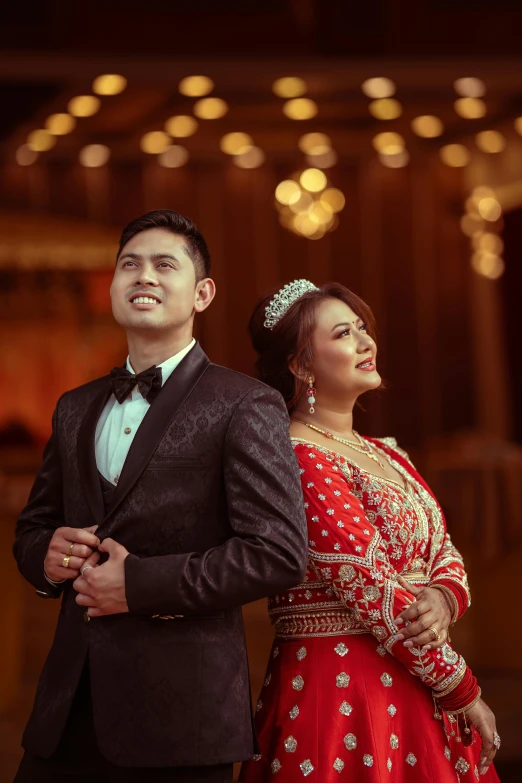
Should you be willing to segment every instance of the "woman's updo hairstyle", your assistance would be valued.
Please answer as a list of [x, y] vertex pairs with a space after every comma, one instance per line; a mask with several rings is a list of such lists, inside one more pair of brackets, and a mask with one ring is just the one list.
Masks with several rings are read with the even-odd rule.
[[[374, 340], [376, 335], [375, 319], [371, 310], [365, 302], [343, 285], [332, 282], [304, 294], [290, 306], [288, 310], [272, 329], [265, 327], [265, 309], [280, 289], [275, 289], [266, 295], [257, 303], [249, 323], [249, 331], [253, 346], [258, 355], [256, 366], [258, 376], [261, 381], [278, 390], [284, 398], [290, 412], [306, 389], [313, 361], [311, 338], [316, 325], [316, 311], [319, 304], [326, 299], [338, 299], [346, 303], [358, 317], [366, 323], [368, 333]], [[295, 376], [289, 368], [291, 362], [295, 362]]]

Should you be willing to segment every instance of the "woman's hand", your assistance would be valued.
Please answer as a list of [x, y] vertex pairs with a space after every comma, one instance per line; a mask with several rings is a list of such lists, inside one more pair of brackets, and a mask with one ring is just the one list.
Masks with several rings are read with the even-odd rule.
[[492, 711], [481, 698], [469, 709], [465, 713], [466, 721], [472, 724], [478, 732], [482, 741], [482, 748], [480, 756], [480, 763], [479, 770], [480, 774], [485, 774], [488, 768], [492, 762], [500, 745], [500, 738], [497, 733], [495, 717]]
[[55, 582], [59, 582], [77, 578], [85, 561], [99, 545], [99, 539], [94, 534], [97, 526], [83, 529], [79, 528], [63, 527], [56, 529], [51, 539], [44, 562], [44, 571], [48, 578]]
[[[397, 640], [404, 640], [404, 647], [422, 647], [427, 650], [440, 647], [448, 640], [448, 630], [452, 617], [452, 611], [449, 604], [442, 591], [435, 588], [425, 587], [419, 588], [398, 577], [402, 587], [414, 596], [415, 600], [404, 610], [399, 614], [395, 621], [400, 630]], [[438, 639], [434, 631], [438, 633]]]

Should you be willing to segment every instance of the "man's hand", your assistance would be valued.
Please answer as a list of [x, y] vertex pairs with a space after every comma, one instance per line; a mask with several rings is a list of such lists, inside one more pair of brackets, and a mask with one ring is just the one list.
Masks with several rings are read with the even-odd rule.
[[101, 565], [97, 565], [100, 556], [96, 552], [87, 560], [82, 568], [82, 574], [75, 580], [73, 587], [78, 593], [76, 601], [79, 605], [87, 607], [89, 617], [94, 617], [129, 612], [125, 592], [124, 562], [129, 552], [124, 547], [112, 539], [107, 538], [98, 546], [98, 552], [105, 552], [109, 554], [109, 559]]
[[[437, 589], [428, 587], [420, 588], [408, 583], [405, 579], [399, 578], [400, 584], [416, 598], [406, 609], [401, 612], [395, 620], [396, 626], [401, 626], [400, 633], [397, 637], [398, 641], [404, 639], [404, 647], [422, 647], [427, 650], [441, 647], [448, 639], [448, 630], [452, 615], [451, 609], [443, 593]], [[432, 629], [438, 633], [439, 638], [433, 633]]]
[[[44, 562], [44, 570], [48, 578], [57, 583], [67, 579], [75, 579], [78, 575], [87, 558], [91, 556], [100, 543], [95, 533], [97, 525], [84, 529], [80, 528], [62, 527], [56, 529], [52, 536]], [[69, 557], [68, 566], [64, 566], [64, 560]]]

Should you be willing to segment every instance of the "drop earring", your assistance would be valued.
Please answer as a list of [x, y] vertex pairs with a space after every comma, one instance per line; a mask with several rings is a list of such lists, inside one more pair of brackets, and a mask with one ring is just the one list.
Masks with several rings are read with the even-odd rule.
[[316, 390], [314, 386], [313, 387], [314, 380], [313, 376], [309, 376], [309, 384], [307, 390], [307, 400], [310, 405], [309, 411], [310, 415], [315, 413], [314, 403], [316, 402]]

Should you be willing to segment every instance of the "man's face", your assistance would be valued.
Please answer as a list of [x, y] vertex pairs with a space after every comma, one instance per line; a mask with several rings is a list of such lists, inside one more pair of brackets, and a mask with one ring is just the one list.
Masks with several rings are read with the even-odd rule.
[[185, 238], [162, 228], [152, 228], [139, 233], [123, 247], [119, 256], [110, 290], [113, 313], [116, 320], [124, 329], [137, 330], [169, 330], [178, 328], [187, 322], [193, 315], [195, 302], [198, 296], [194, 264], [188, 253]]

